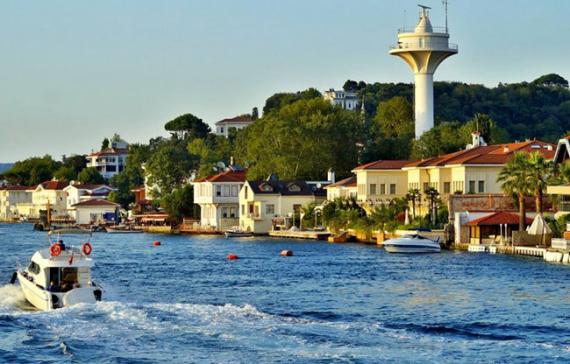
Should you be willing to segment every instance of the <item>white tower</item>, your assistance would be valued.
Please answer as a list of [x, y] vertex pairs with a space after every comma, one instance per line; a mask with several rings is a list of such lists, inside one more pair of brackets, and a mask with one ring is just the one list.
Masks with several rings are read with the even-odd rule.
[[415, 135], [418, 139], [423, 133], [431, 129], [434, 125], [433, 74], [442, 61], [458, 52], [457, 45], [449, 43], [449, 35], [447, 27], [447, 13], [446, 17], [446, 28], [433, 28], [429, 19], [429, 7], [418, 5], [421, 9], [418, 23], [414, 30], [400, 29], [398, 35], [398, 44], [390, 49], [390, 54], [402, 58], [411, 68], [415, 75]]

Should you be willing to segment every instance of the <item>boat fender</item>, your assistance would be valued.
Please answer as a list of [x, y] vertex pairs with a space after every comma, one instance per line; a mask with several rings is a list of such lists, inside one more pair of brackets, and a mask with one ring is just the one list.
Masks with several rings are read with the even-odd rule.
[[161, 246], [161, 242], [157, 241], [154, 241], [153, 244], [153, 246]]
[[14, 284], [16, 282], [17, 276], [17, 272], [13, 272], [10, 282], [10, 284]]
[[293, 256], [293, 251], [291, 250], [283, 250], [280, 252], [280, 256], [286, 257], [291, 256]]
[[239, 258], [238, 255], [234, 254], [229, 254], [227, 257], [228, 260], [237, 260]]
[[102, 291], [98, 289], [93, 292], [94, 294], [95, 300], [97, 301], [101, 301], [102, 297]]
[[83, 254], [87, 255], [87, 256], [91, 254], [92, 250], [92, 247], [90, 243], [88, 242], [87, 242], [83, 244], [82, 249]]
[[60, 255], [62, 251], [62, 247], [59, 243], [55, 243], [51, 245], [50, 250], [50, 254], [54, 257], [56, 257]]

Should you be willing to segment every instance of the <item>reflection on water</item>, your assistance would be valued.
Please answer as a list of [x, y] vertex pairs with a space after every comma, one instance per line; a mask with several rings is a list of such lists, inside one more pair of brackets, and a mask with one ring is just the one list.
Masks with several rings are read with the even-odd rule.
[[[30, 311], [18, 286], [0, 285], [0, 362], [72, 361], [77, 362], [278, 362], [330, 361], [359, 362], [401, 361], [406, 362], [475, 362], [510, 361], [535, 362], [570, 360], [570, 327], [566, 313], [570, 307], [568, 289], [569, 267], [546, 264], [539, 260], [500, 256], [445, 252], [441, 254], [414, 256], [386, 254], [382, 249], [365, 245], [262, 239], [227, 240], [217, 237], [204, 237], [96, 234], [92, 240], [96, 264], [92, 276], [105, 287], [104, 301], [94, 305], [81, 305], [50, 312]], [[26, 262], [35, 250], [46, 245], [45, 235], [31, 231], [30, 225], [0, 225], [0, 278], [8, 281], [18, 260]], [[294, 257], [279, 257], [282, 249], [294, 249]], [[230, 262], [225, 258], [229, 252], [237, 253], [241, 260]], [[66, 243], [80, 245], [84, 238], [68, 237]], [[152, 247], [153, 240], [161, 240], [162, 246]]]

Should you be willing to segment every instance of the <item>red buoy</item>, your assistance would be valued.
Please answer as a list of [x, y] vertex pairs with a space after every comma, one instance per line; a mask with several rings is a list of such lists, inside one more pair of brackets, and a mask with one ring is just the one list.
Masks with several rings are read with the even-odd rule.
[[237, 260], [239, 258], [238, 255], [234, 254], [229, 254], [227, 257], [228, 260]]
[[153, 244], [153, 246], [159, 246], [162, 244], [158, 241], [154, 241]]
[[280, 252], [280, 256], [286, 257], [291, 256], [293, 256], [293, 251], [291, 250], [283, 250]]

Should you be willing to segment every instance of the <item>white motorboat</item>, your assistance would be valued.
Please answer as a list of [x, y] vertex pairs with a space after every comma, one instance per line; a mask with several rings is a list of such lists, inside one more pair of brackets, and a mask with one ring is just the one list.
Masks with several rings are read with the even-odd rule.
[[439, 241], [439, 237], [436, 241], [417, 234], [411, 234], [409, 235], [403, 235], [402, 237], [386, 240], [383, 244], [386, 251], [392, 253], [437, 253], [441, 252], [441, 247]]
[[44, 311], [70, 306], [81, 303], [93, 303], [102, 299], [102, 289], [91, 280], [91, 268], [94, 262], [89, 256], [92, 250], [89, 242], [83, 244], [81, 248], [65, 246], [61, 239], [49, 247], [38, 251], [32, 256], [31, 261], [27, 268], [19, 269], [12, 279], [12, 284], [17, 278], [27, 301], [37, 308]]
[[225, 231], [225, 233], [224, 233], [226, 238], [239, 237], [252, 237], [253, 233], [246, 231], [241, 230], [238, 226], [235, 226]]

